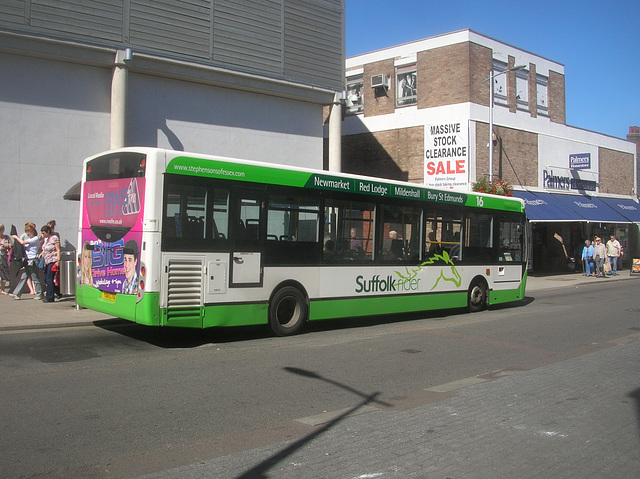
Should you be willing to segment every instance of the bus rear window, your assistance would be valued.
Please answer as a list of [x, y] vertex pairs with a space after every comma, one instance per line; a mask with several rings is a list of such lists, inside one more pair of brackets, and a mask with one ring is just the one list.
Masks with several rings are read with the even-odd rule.
[[146, 155], [141, 153], [129, 152], [121, 152], [102, 156], [88, 162], [86, 166], [86, 181], [93, 181], [111, 179], [145, 177]]

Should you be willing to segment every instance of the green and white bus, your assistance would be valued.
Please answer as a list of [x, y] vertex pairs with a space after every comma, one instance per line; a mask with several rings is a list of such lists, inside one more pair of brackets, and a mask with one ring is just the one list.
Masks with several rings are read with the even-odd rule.
[[268, 324], [276, 335], [296, 334], [307, 321], [455, 308], [482, 309], [487, 306], [524, 299], [527, 273], [524, 205], [520, 199], [424, 187], [420, 185], [368, 177], [151, 148], [124, 148], [93, 156], [84, 161], [80, 215], [77, 305], [146, 325], [200, 328]]

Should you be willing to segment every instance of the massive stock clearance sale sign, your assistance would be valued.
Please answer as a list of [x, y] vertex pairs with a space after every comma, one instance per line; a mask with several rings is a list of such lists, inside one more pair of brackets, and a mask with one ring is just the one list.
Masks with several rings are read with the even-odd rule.
[[425, 125], [424, 182], [426, 186], [449, 188], [465, 188], [468, 184], [468, 137], [468, 122], [453, 122]]

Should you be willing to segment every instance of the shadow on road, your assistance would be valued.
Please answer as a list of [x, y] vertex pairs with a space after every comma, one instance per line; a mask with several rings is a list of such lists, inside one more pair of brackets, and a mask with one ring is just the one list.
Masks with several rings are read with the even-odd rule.
[[635, 402], [635, 410], [638, 423], [638, 431], [640, 435], [640, 388], [637, 389], [629, 393], [628, 396], [632, 398]]
[[[274, 338], [273, 334], [267, 325], [235, 327], [218, 327], [203, 329], [168, 327], [158, 327], [144, 326], [118, 319], [94, 321], [94, 325], [102, 329], [122, 335], [134, 340], [145, 342], [154, 346], [167, 349], [178, 348], [193, 348], [208, 344], [219, 344], [271, 338], [283, 341], [293, 340], [290, 338]], [[457, 309], [417, 312], [346, 318], [338, 318], [319, 321], [311, 321], [307, 323], [302, 334], [312, 334], [317, 332], [356, 328], [364, 328], [401, 322], [420, 321], [444, 321], [452, 317], [468, 313], [465, 307]], [[490, 310], [501, 310], [522, 307], [531, 304], [535, 299], [531, 297], [526, 297], [522, 301], [491, 306]]]
[[376, 392], [368, 395], [336, 381], [323, 377], [315, 372], [297, 368], [289, 367], [285, 367], [285, 371], [308, 378], [322, 381], [341, 388], [353, 393], [362, 398], [359, 403], [320, 427], [312, 433], [294, 442], [287, 447], [261, 462], [244, 473], [236, 477], [236, 479], [258, 479], [270, 477], [266, 473], [271, 469], [279, 464], [291, 455], [348, 417], [356, 413], [358, 410], [371, 403], [376, 403], [383, 406], [391, 406], [390, 404], [376, 399], [380, 393]]

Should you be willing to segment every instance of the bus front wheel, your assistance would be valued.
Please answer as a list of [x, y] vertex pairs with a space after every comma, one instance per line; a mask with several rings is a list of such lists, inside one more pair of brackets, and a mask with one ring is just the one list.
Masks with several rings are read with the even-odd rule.
[[487, 301], [487, 286], [485, 282], [480, 280], [475, 280], [471, 285], [469, 289], [468, 298], [468, 307], [470, 312], [477, 312], [482, 310], [486, 307]]
[[278, 290], [273, 296], [270, 302], [269, 311], [269, 321], [272, 331], [278, 336], [286, 336], [295, 334], [303, 327], [308, 317], [309, 311], [309, 307], [305, 297], [299, 289], [292, 286], [287, 286]]

